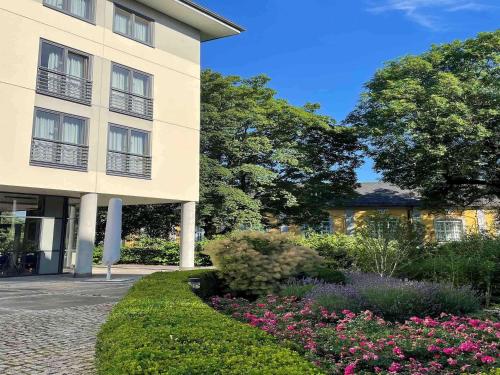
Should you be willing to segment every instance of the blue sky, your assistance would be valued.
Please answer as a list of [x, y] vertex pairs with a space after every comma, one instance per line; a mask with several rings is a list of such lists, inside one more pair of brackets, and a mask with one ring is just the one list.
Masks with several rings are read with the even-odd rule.
[[[277, 90], [279, 96], [296, 105], [302, 105], [307, 102], [321, 103], [321, 112], [341, 121], [356, 104], [364, 84], [385, 61], [409, 54], [418, 54], [428, 49], [430, 45], [444, 43], [457, 39], [464, 39], [475, 36], [479, 31], [492, 31], [500, 27], [500, 0], [197, 0], [203, 5], [244, 26], [248, 30], [240, 36], [204, 43], [202, 65], [225, 74], [232, 74], [246, 77], [264, 73], [272, 78], [270, 86]], [[359, 181], [370, 181], [379, 179], [368, 159], [366, 164], [358, 170]]]

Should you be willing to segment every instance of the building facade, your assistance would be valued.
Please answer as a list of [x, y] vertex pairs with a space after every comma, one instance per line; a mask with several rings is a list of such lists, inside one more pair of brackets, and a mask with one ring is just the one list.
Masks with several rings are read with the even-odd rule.
[[396, 219], [422, 223], [425, 232], [426, 240], [430, 242], [443, 242], [459, 240], [465, 235], [476, 234], [498, 235], [500, 229], [498, 218], [498, 208], [493, 204], [473, 206], [465, 209], [453, 208], [442, 210], [421, 207], [419, 196], [410, 191], [400, 189], [394, 185], [379, 182], [373, 183], [363, 183], [357, 190], [357, 196], [343, 201], [333, 205], [329, 212], [330, 220], [324, 225], [325, 231], [353, 235], [357, 229], [364, 225], [371, 215], [382, 212]]
[[3, 113], [0, 146], [0, 276], [58, 273], [73, 268], [76, 276], [91, 274], [97, 206], [106, 206], [111, 197], [120, 197], [125, 205], [174, 203], [182, 205], [183, 267], [192, 267], [194, 258], [195, 204], [198, 199], [199, 180], [200, 96], [200, 51], [202, 42], [238, 34], [243, 31], [240, 27], [210, 11], [186, 0], [18, 0], [0, 2], [0, 45], [3, 51], [0, 73], [0, 107]]

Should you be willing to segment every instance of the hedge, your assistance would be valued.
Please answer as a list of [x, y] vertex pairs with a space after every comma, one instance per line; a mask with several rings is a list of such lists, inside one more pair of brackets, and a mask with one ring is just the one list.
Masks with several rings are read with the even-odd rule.
[[99, 332], [96, 345], [96, 364], [98, 375], [147, 374], [271, 374], [321, 374], [322, 372], [297, 353], [279, 345], [273, 337], [258, 329], [236, 321], [215, 311], [194, 294], [187, 283], [189, 277], [202, 277], [213, 271], [190, 271], [186, 272], [156, 273], [137, 282], [123, 299], [113, 309], [108, 319]]
[[[163, 239], [152, 239], [147, 242], [143, 241], [136, 244], [123, 246], [121, 250], [121, 258], [118, 264], [164, 265], [178, 265], [180, 258], [180, 247], [178, 242], [162, 240]], [[210, 257], [201, 253], [204, 242], [199, 242], [196, 247], [195, 256], [195, 266], [211, 266]], [[94, 248], [93, 257], [93, 263], [98, 264], [102, 262], [103, 246], [100, 245]]]

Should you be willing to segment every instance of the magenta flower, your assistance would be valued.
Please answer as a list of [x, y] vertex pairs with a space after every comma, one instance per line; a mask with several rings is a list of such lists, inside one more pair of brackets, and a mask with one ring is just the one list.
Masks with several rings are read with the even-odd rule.
[[482, 356], [481, 358], [481, 362], [484, 363], [490, 364], [495, 362], [495, 359], [493, 357], [489, 356]]
[[349, 365], [345, 367], [344, 371], [344, 375], [351, 375], [355, 374], [356, 365], [354, 362], [353, 364], [349, 364]]
[[399, 363], [395, 362], [394, 361], [388, 369], [388, 371], [392, 373], [396, 373], [400, 371], [402, 368], [402, 367]]

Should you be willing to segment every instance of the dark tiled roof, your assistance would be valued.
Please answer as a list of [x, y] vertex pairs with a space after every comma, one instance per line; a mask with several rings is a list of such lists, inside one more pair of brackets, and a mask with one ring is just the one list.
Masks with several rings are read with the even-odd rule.
[[356, 195], [350, 198], [341, 199], [334, 202], [334, 206], [353, 207], [370, 207], [411, 206], [420, 206], [420, 200], [418, 194], [408, 190], [404, 190], [394, 185], [383, 182], [369, 182], [367, 183], [361, 183], [361, 185], [356, 191]]

